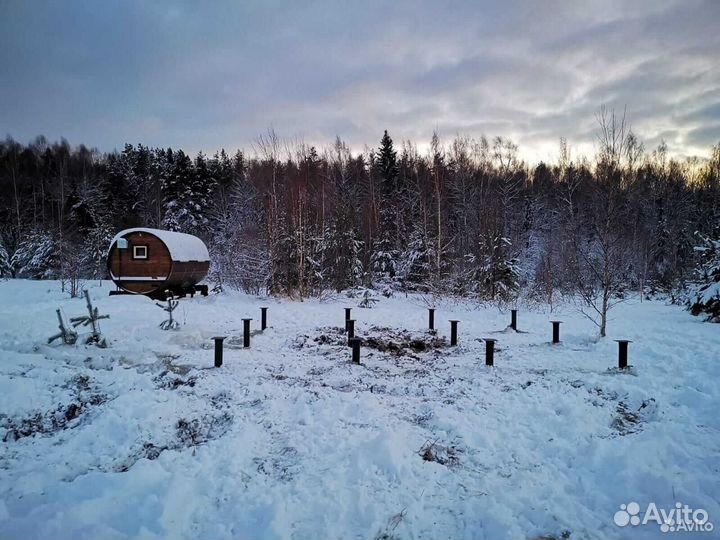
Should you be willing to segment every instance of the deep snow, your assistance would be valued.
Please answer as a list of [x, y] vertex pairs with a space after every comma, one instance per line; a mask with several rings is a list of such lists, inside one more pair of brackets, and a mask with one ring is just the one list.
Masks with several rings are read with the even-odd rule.
[[[94, 303], [112, 318], [100, 322], [111, 348], [44, 344], [56, 330], [55, 309], [61, 305], [69, 316], [84, 314], [84, 301], [62, 296], [57, 282], [1, 281], [0, 286], [0, 484], [0, 538], [66, 539], [73, 538], [529, 538], [571, 531], [571, 538], [657, 538], [658, 525], [617, 527], [612, 518], [624, 502], [670, 508], [678, 501], [708, 511], [710, 520], [720, 526], [720, 418], [720, 328], [664, 303], [627, 301], [613, 309], [608, 338], [597, 340], [595, 327], [569, 306], [553, 314], [521, 308], [518, 327], [526, 333], [507, 332], [509, 313], [465, 303], [439, 302], [435, 318], [440, 337], [449, 337], [448, 319], [460, 319], [460, 345], [400, 356], [363, 347], [362, 366], [350, 365], [350, 350], [342, 344], [343, 306], [357, 306], [358, 299], [295, 302], [256, 298], [234, 293], [183, 300], [174, 315], [184, 324], [178, 331], [162, 331], [157, 326], [167, 315], [146, 297], [107, 297], [110, 285], [90, 288]], [[427, 298], [380, 298], [374, 309], [353, 308], [357, 336], [381, 336], [403, 328], [425, 338]], [[269, 305], [269, 329], [253, 336], [251, 349], [242, 349], [242, 317], [252, 317], [257, 331], [260, 305]], [[629, 338], [631, 373], [616, 372], [616, 338]], [[224, 367], [213, 369], [212, 335], [227, 335]], [[498, 338], [494, 369], [485, 367], [483, 337]], [[561, 345], [550, 345], [551, 319], [562, 318]], [[669, 533], [668, 537], [715, 537], [715, 533]]]

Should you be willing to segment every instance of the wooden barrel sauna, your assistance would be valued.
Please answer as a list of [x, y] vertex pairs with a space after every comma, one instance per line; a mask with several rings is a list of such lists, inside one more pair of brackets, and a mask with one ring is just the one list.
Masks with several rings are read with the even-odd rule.
[[113, 238], [108, 255], [108, 270], [111, 278], [122, 291], [134, 294], [142, 294], [154, 297], [165, 297], [165, 291], [169, 290], [175, 295], [194, 294], [197, 290], [207, 295], [207, 287], [198, 285], [205, 277], [209, 269], [209, 253], [203, 241], [190, 234], [147, 228], [134, 228], [121, 231]]

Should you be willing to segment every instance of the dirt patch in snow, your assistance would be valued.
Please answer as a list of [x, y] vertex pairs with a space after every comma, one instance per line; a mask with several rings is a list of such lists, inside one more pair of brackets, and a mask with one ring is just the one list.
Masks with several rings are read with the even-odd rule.
[[570, 540], [572, 534], [569, 530], [565, 530], [558, 534], [544, 534], [540, 536], [535, 537], [531, 540]]
[[177, 376], [173, 372], [167, 371], [163, 371], [153, 379], [159, 389], [175, 390], [182, 387], [194, 387], [196, 383], [196, 378], [192, 376], [188, 377]]
[[388, 352], [399, 356], [409, 354], [427, 352], [448, 347], [448, 341], [443, 337], [439, 337], [436, 332], [413, 332], [386, 327], [371, 326], [368, 336], [359, 336], [361, 339], [361, 345], [375, 349], [381, 352]]
[[[373, 349], [383, 353], [387, 353], [399, 356], [414, 356], [420, 353], [427, 353], [448, 347], [448, 342], [446, 338], [438, 336], [435, 331], [423, 332], [413, 332], [406, 330], [388, 327], [372, 326], [366, 331], [356, 331], [355, 336], [361, 340], [361, 347]], [[318, 334], [312, 338], [306, 335], [298, 336], [292, 345], [298, 349], [306, 347], [311, 343], [317, 346], [346, 346], [348, 340], [345, 332], [342, 328], [332, 327], [318, 328]]]
[[427, 441], [420, 450], [419, 454], [424, 461], [433, 462], [449, 467], [453, 467], [459, 465], [460, 462], [458, 449], [454, 446], [447, 446], [440, 444], [436, 441], [433, 442]]
[[651, 398], [647, 400], [643, 400], [639, 406], [633, 407], [621, 401], [617, 404], [615, 416], [611, 422], [611, 426], [620, 436], [624, 436], [642, 431], [645, 423], [653, 417], [657, 409], [655, 400]]
[[178, 420], [175, 427], [177, 440], [182, 447], [189, 447], [198, 445], [223, 436], [229, 429], [233, 419], [232, 415], [225, 412], [217, 415], [208, 415], [198, 418], [190, 419], [182, 418]]
[[257, 467], [257, 471], [270, 477], [282, 481], [289, 481], [294, 477], [298, 470], [298, 453], [296, 448], [287, 446], [264, 457], [253, 458], [253, 461]]
[[233, 416], [227, 412], [216, 414], [209, 414], [194, 418], [181, 418], [175, 423], [173, 437], [164, 443], [145, 441], [128, 456], [113, 467], [114, 472], [126, 472], [140, 459], [156, 460], [164, 451], [173, 450], [181, 450], [197, 446], [222, 437], [229, 431], [233, 421]]
[[109, 397], [98, 390], [94, 382], [86, 375], [77, 375], [66, 382], [65, 386], [72, 391], [74, 398], [70, 403], [59, 404], [56, 409], [49, 411], [39, 411], [23, 418], [12, 418], [0, 414], [0, 427], [6, 431], [3, 437], [3, 442], [12, 442], [27, 437], [36, 436], [47, 436], [62, 430], [75, 427], [80, 424], [82, 418], [89, 410], [106, 402]]

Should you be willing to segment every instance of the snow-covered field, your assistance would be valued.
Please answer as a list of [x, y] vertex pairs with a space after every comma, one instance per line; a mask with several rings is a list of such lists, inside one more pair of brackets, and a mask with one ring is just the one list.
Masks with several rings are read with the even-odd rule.
[[[436, 316], [440, 338], [449, 338], [449, 319], [460, 319], [460, 345], [396, 352], [363, 347], [361, 366], [352, 365], [342, 332], [345, 306], [353, 306], [357, 336], [375, 338], [379, 345], [428, 339], [426, 303], [419, 297], [381, 298], [373, 309], [359, 309], [355, 300], [289, 302], [231, 293], [183, 300], [176, 313], [184, 326], [173, 332], [157, 328], [166, 314], [145, 297], [108, 297], [109, 285], [90, 289], [97, 306], [112, 317], [100, 323], [111, 347], [45, 345], [56, 329], [55, 309], [62, 305], [69, 316], [85, 314], [84, 300], [65, 298], [56, 282], [4, 281], [0, 291], [0, 539], [223, 538], [466, 538], [533, 538], [570, 532], [570, 538], [657, 538], [661, 533], [658, 524], [618, 527], [612, 518], [622, 505], [634, 501], [670, 509], [678, 502], [706, 510], [710, 521], [720, 526], [720, 327], [702, 322], [676, 306], [628, 301], [613, 310], [608, 339], [595, 340], [596, 329], [570, 306], [552, 314], [521, 308], [518, 333], [505, 331], [510, 314], [465, 303], [440, 302]], [[252, 317], [257, 330], [260, 305], [269, 305], [269, 329], [253, 336], [251, 349], [242, 349], [242, 317]], [[629, 338], [631, 371], [618, 374], [616, 338]], [[228, 335], [223, 368], [212, 368], [214, 335]], [[485, 367], [483, 337], [498, 338], [494, 369]], [[561, 345], [549, 344], [553, 318], [564, 319]], [[715, 537], [715, 533], [667, 533], [669, 537]], [[410, 339], [393, 336], [402, 328], [411, 332]]]

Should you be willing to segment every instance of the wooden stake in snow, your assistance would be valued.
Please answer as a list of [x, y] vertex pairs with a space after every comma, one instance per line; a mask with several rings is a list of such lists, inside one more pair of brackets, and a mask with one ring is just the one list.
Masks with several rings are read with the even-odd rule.
[[60, 332], [48, 339], [48, 343], [52, 343], [55, 339], [62, 339], [63, 343], [69, 345], [73, 345], [77, 340], [78, 335], [72, 327], [65, 314], [61, 308], [57, 308], [56, 312], [58, 319]]
[[160, 323], [159, 327], [164, 330], [168, 330], [175, 329], [179, 328], [179, 322], [173, 319], [173, 312], [179, 304], [179, 300], [174, 299], [170, 294], [169, 296], [169, 291], [167, 291], [168, 295], [167, 302], [167, 307], [161, 304], [156, 302], [156, 305], [161, 308], [168, 313], [168, 319]]
[[109, 315], [99, 315], [98, 307], [93, 307], [90, 299], [89, 292], [85, 289], [84, 294], [86, 301], [86, 305], [88, 312], [88, 316], [72, 317], [70, 321], [74, 327], [82, 325], [85, 326], [91, 325], [92, 329], [91, 335], [86, 339], [86, 343], [94, 343], [99, 347], [104, 348], [107, 346], [107, 342], [100, 332], [99, 321], [101, 319], [106, 319], [110, 317]]

